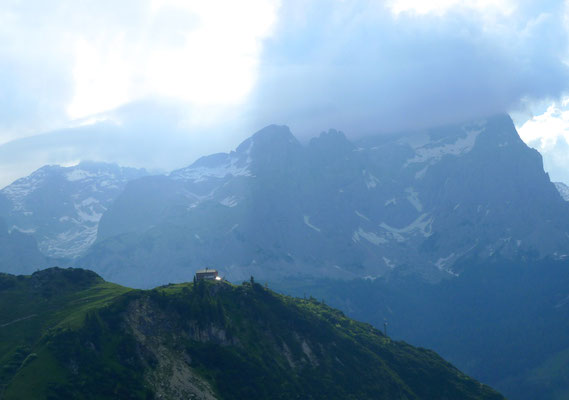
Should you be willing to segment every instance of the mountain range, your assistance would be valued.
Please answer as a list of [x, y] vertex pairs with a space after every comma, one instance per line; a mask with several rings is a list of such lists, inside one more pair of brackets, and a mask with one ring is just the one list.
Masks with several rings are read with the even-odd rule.
[[263, 129], [242, 143], [234, 152], [205, 156], [189, 166], [166, 175], [151, 176], [140, 170], [99, 163], [82, 163], [73, 167], [46, 166], [0, 190], [0, 212], [10, 232], [31, 233], [45, 257], [73, 260], [59, 262], [65, 265], [89, 266], [107, 278], [141, 288], [190, 279], [196, 269], [206, 266], [216, 267], [230, 280], [241, 280], [253, 275], [266, 280], [280, 280], [290, 276], [375, 279], [395, 274], [419, 276], [433, 283], [462, 274], [458, 260], [474, 256], [483, 259], [498, 254], [508, 257], [566, 257], [569, 247], [569, 205], [560, 197], [568, 195], [563, 183], [552, 184], [543, 169], [540, 155], [521, 141], [509, 117], [501, 115], [474, 122], [399, 135], [371, 137], [351, 142], [340, 132], [330, 130], [302, 145], [286, 127], [273, 125]]
[[352, 143], [341, 132], [331, 131], [322, 134], [304, 146], [284, 126], [268, 126], [245, 141], [233, 152], [203, 157], [190, 166], [163, 176], [149, 176], [131, 181], [101, 217], [96, 241], [77, 265], [88, 265], [109, 279], [139, 287], [188, 280], [195, 269], [205, 266], [216, 267], [230, 280], [246, 279], [250, 274], [265, 280], [281, 280], [291, 276], [322, 277], [343, 279], [387, 277], [394, 274], [416, 276], [434, 282], [455, 277], [463, 272], [458, 261], [465, 257], [487, 258], [497, 254], [512, 258], [520, 256], [538, 259], [547, 256], [562, 258], [569, 254], [569, 207], [544, 171], [540, 155], [522, 142], [508, 116], [496, 116], [483, 121], [394, 136], [369, 138]]
[[128, 181], [146, 175], [144, 170], [120, 167], [112, 164], [83, 162], [73, 167], [45, 166], [26, 177], [17, 180], [0, 191], [0, 213], [11, 232], [16, 231], [33, 234], [38, 244], [39, 249], [45, 256], [55, 258], [74, 258], [82, 254], [93, 244], [96, 239], [99, 221], [102, 215], [114, 200], [122, 191]]
[[569, 206], [567, 185], [550, 181], [538, 152], [524, 144], [507, 114], [421, 131], [348, 140], [344, 134], [333, 129], [301, 144], [285, 126], [272, 125], [260, 130], [231, 152], [210, 155], [167, 175], [150, 175], [144, 171], [104, 164], [82, 163], [73, 167], [45, 167], [0, 191], [0, 246], [6, 257], [0, 261], [1, 271], [28, 274], [39, 268], [55, 265], [91, 268], [109, 281], [142, 289], [192, 279], [195, 270], [205, 267], [217, 268], [229, 281], [238, 282], [254, 277], [285, 293], [317, 295], [352, 316], [381, 328], [387, 319], [394, 336], [435, 350], [469, 374], [517, 399], [564, 398], [569, 381], [566, 316], [568, 277], [564, 272], [569, 258]]

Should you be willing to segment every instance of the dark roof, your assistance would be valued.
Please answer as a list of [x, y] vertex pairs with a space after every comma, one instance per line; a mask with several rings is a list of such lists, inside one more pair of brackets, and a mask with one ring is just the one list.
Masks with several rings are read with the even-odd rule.
[[215, 273], [219, 272], [215, 269], [211, 269], [207, 268], [209, 269], [202, 269], [197, 271], [196, 274], [213, 273]]

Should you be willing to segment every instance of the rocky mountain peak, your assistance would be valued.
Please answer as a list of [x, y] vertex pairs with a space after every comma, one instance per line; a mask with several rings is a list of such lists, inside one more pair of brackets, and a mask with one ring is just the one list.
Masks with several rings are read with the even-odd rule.
[[281, 145], [286, 143], [291, 144], [298, 144], [297, 140], [291, 132], [288, 126], [272, 124], [267, 126], [253, 134], [251, 138], [257, 144], [261, 146], [266, 145]]
[[510, 116], [506, 114], [499, 114], [497, 115], [491, 116], [474, 123], [464, 125], [465, 128], [470, 130], [477, 127], [482, 130], [478, 141], [480, 144], [495, 148], [497, 150], [502, 150], [507, 147], [515, 146], [519, 148], [525, 148], [527, 147], [520, 137]]
[[311, 139], [309, 143], [309, 146], [312, 151], [319, 152], [323, 152], [334, 155], [341, 155], [352, 151], [355, 147], [346, 137], [344, 133], [331, 128], [330, 130], [322, 132], [319, 136]]
[[258, 131], [239, 145], [236, 150], [236, 153], [241, 154], [252, 154], [280, 152], [287, 148], [299, 148], [300, 144], [291, 132], [288, 126], [280, 125], [270, 125]]
[[[476, 253], [486, 257], [497, 253], [513, 256], [529, 250], [540, 256], [552, 254], [568, 243], [569, 225], [553, 215], [567, 215], [567, 210], [543, 169], [540, 156], [521, 141], [510, 118], [501, 114], [481, 120], [432, 129], [407, 135], [403, 134], [352, 143], [340, 132], [331, 130], [311, 140], [307, 147], [301, 146], [286, 126], [271, 125], [254, 134], [230, 154], [215, 154], [201, 159], [186, 169], [175, 172], [163, 179], [130, 184], [103, 218], [97, 244], [85, 262], [95, 266], [100, 260], [112, 260], [103, 269], [135, 282], [122, 258], [115, 263], [107, 253], [115, 251], [113, 236], [124, 233], [133, 234], [133, 242], [152, 243], [159, 237], [170, 237], [140, 255], [136, 244], [127, 249], [133, 253], [129, 263], [141, 271], [143, 264], [158, 284], [159, 263], [164, 263], [164, 269], [182, 272], [189, 266], [215, 265], [231, 279], [240, 279], [252, 274], [272, 279], [299, 274], [332, 277], [381, 277], [399, 270], [437, 280], [463, 273], [455, 264], [462, 257]], [[227, 250], [221, 254], [216, 250], [221, 247]]]

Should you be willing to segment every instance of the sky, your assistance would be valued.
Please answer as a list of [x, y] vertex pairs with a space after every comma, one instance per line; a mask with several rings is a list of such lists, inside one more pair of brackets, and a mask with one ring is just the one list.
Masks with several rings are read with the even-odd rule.
[[460, 122], [502, 112], [511, 113], [522, 139], [544, 155], [544, 164], [553, 179], [569, 182], [569, 70], [568, 66], [569, 6], [566, 1], [414, 0], [244, 0], [237, 2], [226, 0], [57, 0], [3, 0], [0, 6], [0, 188], [46, 164], [72, 165], [82, 160], [108, 161], [162, 172], [186, 166], [202, 155], [232, 149], [254, 132], [271, 123], [286, 124], [301, 141], [330, 128], [341, 129], [351, 138]]

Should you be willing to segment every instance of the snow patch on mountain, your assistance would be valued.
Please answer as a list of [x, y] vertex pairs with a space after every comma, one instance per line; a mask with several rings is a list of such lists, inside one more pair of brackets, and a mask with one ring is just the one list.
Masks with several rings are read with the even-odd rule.
[[378, 245], [387, 243], [387, 240], [383, 237], [378, 236], [376, 233], [370, 232], [368, 232], [364, 231], [361, 227], [356, 231], [354, 232], [352, 236], [352, 240], [355, 242], [359, 242], [361, 238], [362, 238], [373, 244], [377, 246]]
[[28, 234], [32, 234], [36, 232], [36, 229], [34, 228], [27, 229], [21, 228], [15, 225], [14, 225], [8, 230], [10, 234], [13, 230], [16, 230], [22, 233]]
[[86, 224], [81, 224], [80, 221], [74, 220], [75, 226], [59, 234], [52, 238], [45, 238], [38, 243], [40, 251], [53, 257], [71, 257], [82, 254], [86, 250], [94, 243], [97, 235], [98, 223]]
[[413, 206], [418, 212], [422, 212], [423, 208], [418, 196], [418, 192], [415, 191], [413, 187], [409, 187], [404, 190], [407, 194], [407, 199]]
[[370, 221], [369, 218], [359, 212], [360, 211], [355, 210], [355, 214], [359, 217], [367, 221]]
[[368, 189], [372, 189], [376, 187], [380, 182], [380, 180], [366, 170], [363, 170], [362, 173], [364, 177], [366, 186]]
[[234, 196], [229, 196], [220, 201], [219, 203], [227, 207], [235, 207], [238, 203], [237, 198]]
[[415, 156], [412, 158], [407, 160], [404, 166], [407, 166], [414, 163], [423, 163], [428, 162], [431, 164], [438, 162], [444, 156], [449, 155], [456, 156], [467, 153], [472, 150], [479, 134], [483, 132], [485, 128], [482, 123], [473, 126], [471, 125], [462, 127], [465, 136], [457, 138], [453, 143], [446, 143], [443, 141], [429, 141], [424, 144], [411, 141], [407, 142], [412, 147], [415, 152]]
[[100, 201], [92, 197], [89, 197], [73, 205], [76, 211], [77, 219], [68, 219], [74, 221], [79, 224], [84, 223], [89, 223], [98, 224], [104, 212], [107, 208], [102, 205]]
[[455, 253], [452, 253], [446, 257], [442, 257], [437, 260], [434, 264], [439, 270], [446, 272], [454, 276], [458, 276], [459, 275], [450, 268], [452, 264], [450, 261], [455, 257]]
[[[250, 170], [251, 158], [249, 154], [250, 149], [246, 151], [247, 159], [244, 161], [236, 156], [229, 156], [220, 164], [211, 166], [201, 165], [195, 166], [195, 165], [179, 170], [175, 171], [170, 174], [171, 179], [189, 181], [195, 183], [203, 182], [212, 178], [222, 179], [229, 176], [238, 177], [236, 176], [254, 177]], [[251, 143], [252, 148], [253, 143]]]
[[234, 224], [230, 229], [228, 232], [229, 233], [233, 232], [233, 231], [239, 227], [239, 224]]
[[565, 201], [569, 201], [569, 186], [561, 182], [554, 182], [554, 184], [561, 196]]
[[303, 217], [304, 219], [304, 223], [309, 227], [314, 230], [318, 232], [321, 232], [321, 229], [317, 227], [310, 223], [310, 217], [308, 215], [304, 215]]
[[73, 170], [65, 174], [66, 179], [69, 181], [76, 181], [85, 179], [97, 176], [97, 175], [88, 171], [81, 169], [73, 169]]
[[[103, 214], [128, 181], [146, 174], [143, 170], [124, 168], [111, 164], [86, 162], [70, 167], [63, 167], [55, 165], [43, 167], [26, 177], [19, 179], [1, 191], [11, 203], [11, 211], [4, 217], [21, 232], [33, 232], [41, 252], [49, 256], [54, 257], [72, 258], [80, 255], [89, 248], [96, 238], [99, 222]], [[43, 198], [50, 201], [44, 204]]]
[[394, 228], [383, 222], [379, 226], [385, 230], [383, 237], [387, 240], [394, 240], [398, 242], [403, 242], [407, 240], [408, 236], [418, 233], [425, 237], [428, 237], [432, 235], [432, 225], [434, 218], [430, 216], [425, 212], [410, 224], [402, 228]]
[[386, 266], [391, 269], [394, 269], [396, 266], [390, 259], [384, 256], [382, 258]]
[[[75, 211], [74, 215], [66, 215], [59, 218], [63, 231], [58, 234], [54, 237], [46, 236], [39, 238], [38, 244], [40, 251], [53, 257], [73, 257], [83, 253], [94, 243], [96, 239], [99, 222], [103, 214], [107, 209], [103, 202], [91, 196], [83, 199], [78, 195], [74, 195], [73, 207]], [[98, 191], [96, 185], [90, 185], [90, 190], [91, 194]], [[110, 200], [104, 202], [110, 204]]]
[[12, 211], [19, 212], [26, 212], [25, 201], [28, 196], [37, 190], [44, 181], [47, 174], [47, 169], [50, 167], [44, 167], [25, 177], [17, 180], [0, 191], [12, 202]]
[[429, 167], [428, 165], [426, 166], [417, 172], [415, 174], [415, 179], [418, 180], [419, 180], [424, 178]]

